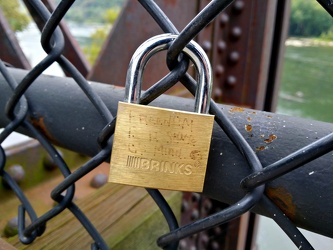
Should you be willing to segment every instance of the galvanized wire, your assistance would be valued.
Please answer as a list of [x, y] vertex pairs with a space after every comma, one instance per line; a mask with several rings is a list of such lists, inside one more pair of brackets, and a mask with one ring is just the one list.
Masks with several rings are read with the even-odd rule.
[[[17, 83], [8, 71], [4, 63], [0, 60], [0, 71], [13, 91], [5, 110], [7, 116], [11, 120], [0, 134], [0, 144], [19, 127], [23, 127], [38, 140], [58, 166], [64, 178], [51, 192], [51, 197], [58, 203], [51, 210], [38, 217], [33, 207], [19, 186], [5, 169], [6, 157], [3, 147], [0, 145], [0, 174], [19, 199], [21, 203], [18, 214], [19, 220], [19, 238], [22, 243], [29, 244], [42, 235], [50, 219], [62, 213], [64, 209], [69, 209], [90, 235], [92, 239], [91, 249], [108, 249], [107, 244], [89, 220], [73, 201], [76, 182], [109, 158], [112, 148], [112, 137], [114, 130], [116, 117], [108, 109], [99, 96], [95, 93], [86, 80], [79, 72], [62, 54], [64, 46], [64, 39], [58, 25], [75, 0], [61, 1], [52, 15], [39, 0], [32, 0], [28, 2], [45, 24], [41, 37], [41, 44], [48, 55], [27, 74], [21, 82]], [[100, 146], [100, 151], [72, 174], [62, 157], [44, 135], [36, 129], [26, 117], [29, 107], [29, 100], [25, 95], [26, 91], [43, 72], [47, 68], [54, 62], [58, 62], [63, 69], [70, 74], [105, 121], [105, 126], [96, 139]], [[326, 137], [301, 149], [263, 169], [262, 165], [258, 158], [244, 138], [228, 118], [221, 111], [215, 102], [211, 101], [210, 113], [215, 115], [215, 120], [236, 147], [247, 162], [252, 174], [242, 180], [240, 187], [246, 191], [246, 195], [236, 203], [217, 213], [184, 226], [180, 227], [171, 208], [158, 190], [146, 189], [161, 210], [169, 226], [169, 233], [160, 237], [156, 243], [161, 247], [167, 249], [177, 249], [179, 240], [204, 230], [210, 229], [235, 218], [248, 211], [257, 204], [261, 204], [276, 222], [285, 232], [298, 248], [307, 249], [312, 249], [310, 244], [288, 218], [282, 212], [265, 194], [265, 183], [287, 173], [320, 156], [332, 150], [333, 140], [333, 134]], [[170, 73], [146, 91], [140, 100], [140, 104], [148, 104], [179, 81], [194, 95], [197, 83], [187, 74], [188, 60], [185, 55], [179, 56], [186, 45], [190, 41], [224, 9], [234, 0], [213, 0], [179, 33], [173, 24], [153, 0], [138, 0], [154, 19], [164, 32], [179, 34], [178, 38], [170, 45], [166, 59], [166, 63], [170, 69]], [[25, 228], [25, 218], [27, 214], [32, 223]], [[304, 151], [311, 152], [304, 155]]]

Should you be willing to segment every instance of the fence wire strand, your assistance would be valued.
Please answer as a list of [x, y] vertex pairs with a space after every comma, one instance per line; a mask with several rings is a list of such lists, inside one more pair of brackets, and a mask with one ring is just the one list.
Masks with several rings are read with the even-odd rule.
[[[21, 204], [18, 209], [18, 217], [19, 239], [24, 244], [30, 244], [45, 232], [49, 220], [57, 216], [67, 209], [75, 216], [92, 238], [91, 249], [108, 249], [108, 246], [94, 226], [74, 202], [75, 184], [80, 179], [108, 159], [112, 150], [112, 136], [114, 131], [116, 116], [110, 112], [100, 97], [95, 93], [86, 80], [79, 72], [62, 54], [65, 45], [64, 40], [59, 24], [75, 0], [67, 1], [60, 1], [54, 12], [50, 13], [40, 0], [32, 0], [28, 2], [34, 10], [45, 23], [41, 38], [41, 44], [47, 54], [24, 78], [21, 82], [17, 83], [8, 71], [4, 62], [0, 61], [0, 71], [13, 92], [8, 101], [5, 112], [10, 121], [0, 135], [0, 144], [19, 127], [23, 127], [33, 135], [56, 163], [63, 176], [64, 180], [53, 189], [50, 195], [57, 205], [39, 217], [28, 199], [20, 187], [5, 169], [6, 157], [4, 149], [0, 145], [0, 174], [2, 178], [14, 192]], [[157, 244], [164, 249], [177, 249], [179, 240], [229, 221], [247, 212], [257, 204], [261, 204], [299, 249], [313, 249], [310, 244], [291, 221], [265, 194], [265, 183], [273, 179], [285, 174], [326, 153], [333, 149], [333, 133], [324, 138], [301, 149], [263, 169], [262, 165], [257, 156], [241, 134], [233, 124], [222, 112], [212, 99], [210, 109], [210, 113], [215, 115], [215, 120], [237, 148], [248, 164], [253, 173], [242, 180], [240, 187], [246, 191], [245, 196], [234, 204], [219, 212], [184, 226], [180, 227], [172, 210], [164, 198], [158, 190], [146, 189], [162, 212], [169, 226], [170, 232], [162, 236], [157, 240]], [[100, 132], [96, 139], [100, 146], [100, 151], [88, 161], [72, 173], [62, 157], [42, 133], [38, 131], [26, 117], [29, 107], [29, 98], [24, 94], [34, 82], [53, 62], [57, 62], [72, 77], [96, 109], [105, 122], [105, 127]], [[234, 0], [212, 0], [180, 33], [166, 15], [153, 0], [138, 0], [164, 32], [178, 34], [178, 38], [173, 41], [167, 53], [166, 62], [171, 72], [146, 91], [139, 101], [143, 104], [148, 104], [179, 81], [194, 95], [196, 87], [196, 82], [190, 75], [186, 73], [189, 63], [188, 57], [180, 55], [186, 44], [196, 37], [202, 29], [206, 26]], [[25, 225], [25, 216], [30, 218], [31, 224]], [[304, 154], [305, 151], [312, 154]]]

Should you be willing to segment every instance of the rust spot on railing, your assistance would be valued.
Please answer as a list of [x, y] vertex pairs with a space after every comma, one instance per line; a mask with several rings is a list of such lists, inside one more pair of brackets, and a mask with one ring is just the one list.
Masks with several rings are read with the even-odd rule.
[[262, 151], [266, 149], [266, 146], [258, 146], [257, 148], [256, 146], [256, 151]]
[[270, 187], [266, 189], [266, 193], [271, 200], [281, 209], [286, 216], [292, 220], [295, 218], [296, 210], [296, 205], [294, 204], [292, 195], [288, 192], [288, 190], [282, 187], [278, 187], [274, 188]]
[[277, 136], [273, 134], [271, 134], [271, 136], [270, 134], [268, 138], [263, 141], [266, 143], [271, 143], [278, 138], [277, 137]]
[[245, 109], [241, 107], [233, 107], [229, 109], [229, 111], [230, 113], [243, 112], [245, 111]]
[[245, 129], [247, 132], [251, 132], [252, 130], [252, 125], [248, 124], [245, 125]]
[[30, 119], [33, 126], [37, 128], [47, 139], [53, 142], [57, 142], [56, 141], [48, 130], [44, 122], [44, 117], [34, 117]]

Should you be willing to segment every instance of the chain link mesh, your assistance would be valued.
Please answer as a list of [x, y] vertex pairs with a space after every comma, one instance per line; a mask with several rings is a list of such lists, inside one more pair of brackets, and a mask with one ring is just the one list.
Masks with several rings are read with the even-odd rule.
[[[65, 45], [63, 36], [58, 25], [75, 0], [61, 1], [52, 14], [39, 0], [32, 0], [28, 3], [45, 23], [41, 38], [41, 43], [47, 55], [39, 64], [29, 71], [22, 81], [17, 82], [7, 69], [4, 63], [0, 60], [0, 71], [12, 90], [12, 95], [7, 104], [5, 112], [10, 121], [0, 135], [0, 144], [19, 127], [25, 128], [45, 149], [57, 165], [63, 176], [64, 180], [54, 188], [50, 195], [57, 205], [39, 217], [33, 206], [19, 186], [5, 168], [6, 156], [4, 149], [0, 145], [0, 175], [15, 193], [21, 204], [18, 209], [18, 233], [20, 241], [25, 244], [29, 244], [44, 233], [49, 220], [57, 216], [67, 209], [76, 217], [92, 238], [91, 249], [108, 249], [107, 244], [86, 216], [77, 206], [73, 200], [75, 192], [75, 182], [97, 167], [109, 158], [112, 147], [112, 137], [115, 126], [115, 114], [111, 114], [101, 98], [95, 93], [86, 80], [78, 71], [62, 54]], [[72, 174], [63, 158], [54, 147], [39, 130], [34, 127], [26, 117], [29, 110], [29, 99], [25, 94], [28, 89], [41, 74], [54, 62], [58, 63], [75, 81], [89, 99], [105, 122], [105, 127], [97, 137], [101, 150]], [[167, 249], [177, 249], [179, 240], [229, 221], [248, 211], [259, 202], [295, 244], [300, 249], [312, 249], [311, 245], [288, 218], [283, 213], [264, 193], [265, 183], [287, 173], [324, 154], [332, 149], [333, 135], [328, 136], [310, 145], [306, 149], [311, 153], [304, 157], [300, 150], [263, 169], [262, 165], [255, 153], [240, 133], [232, 123], [221, 111], [217, 105], [212, 99], [210, 113], [215, 115], [215, 120], [234, 144], [247, 162], [253, 173], [240, 182], [246, 193], [242, 199], [225, 209], [206, 218], [200, 219], [188, 225], [180, 227], [169, 205], [158, 190], [146, 189], [162, 212], [169, 226], [170, 232], [160, 237], [157, 241], [159, 247]], [[179, 61], [179, 55], [188, 42], [195, 38], [202, 29], [207, 25], [234, 0], [213, 0], [179, 33], [172, 23], [153, 0], [138, 0], [164, 32], [179, 34], [178, 38], [174, 40], [167, 53], [167, 64], [170, 70], [169, 74], [145, 92], [141, 98], [140, 103], [147, 104], [156, 98], [179, 81], [194, 95], [196, 83], [190, 75], [186, 73], [189, 62], [185, 56]], [[25, 227], [25, 217], [29, 217], [31, 224]]]

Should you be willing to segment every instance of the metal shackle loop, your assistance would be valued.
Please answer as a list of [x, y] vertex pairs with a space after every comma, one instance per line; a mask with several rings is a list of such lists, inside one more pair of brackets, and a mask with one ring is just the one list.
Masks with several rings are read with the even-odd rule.
[[[130, 103], [139, 103], [141, 94], [143, 72], [146, 65], [150, 58], [155, 54], [160, 51], [168, 49], [172, 41], [176, 39], [178, 35], [168, 34], [161, 34], [163, 35], [158, 35], [149, 39], [139, 46], [133, 55], [127, 72], [125, 90], [125, 96], [124, 101]], [[212, 88], [212, 69], [208, 57], [202, 48], [196, 42], [192, 41], [182, 50], [190, 59], [194, 64], [196, 68], [198, 77], [198, 82], [195, 97], [195, 113], [208, 113], [210, 104], [210, 100]]]

